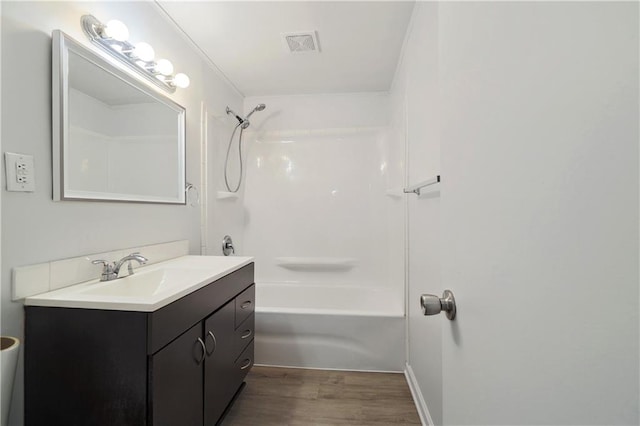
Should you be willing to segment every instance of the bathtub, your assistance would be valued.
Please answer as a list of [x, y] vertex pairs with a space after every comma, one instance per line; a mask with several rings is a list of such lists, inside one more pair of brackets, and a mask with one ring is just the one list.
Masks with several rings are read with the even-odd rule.
[[390, 289], [357, 287], [353, 286], [267, 283], [256, 283], [256, 294], [255, 363], [261, 365], [283, 366], [309, 368], [372, 371], [402, 371], [405, 363], [405, 339], [404, 304], [401, 295], [393, 294]]

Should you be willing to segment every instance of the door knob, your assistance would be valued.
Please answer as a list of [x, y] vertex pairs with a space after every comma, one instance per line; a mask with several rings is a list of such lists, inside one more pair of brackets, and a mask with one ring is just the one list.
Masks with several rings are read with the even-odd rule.
[[437, 295], [427, 294], [423, 294], [420, 298], [420, 304], [424, 315], [434, 315], [438, 314], [442, 311], [445, 311], [448, 319], [451, 320], [455, 319], [456, 315], [456, 305], [453, 293], [449, 290], [445, 290], [441, 299]]

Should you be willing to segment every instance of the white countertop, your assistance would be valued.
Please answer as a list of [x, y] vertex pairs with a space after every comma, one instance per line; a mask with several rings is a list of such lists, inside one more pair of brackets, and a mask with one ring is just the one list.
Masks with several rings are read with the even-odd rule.
[[115, 280], [102, 282], [98, 279], [25, 298], [25, 305], [37, 306], [132, 311], [153, 312], [203, 287], [212, 282], [253, 262], [254, 257], [218, 256], [185, 256], [136, 269], [134, 275]]

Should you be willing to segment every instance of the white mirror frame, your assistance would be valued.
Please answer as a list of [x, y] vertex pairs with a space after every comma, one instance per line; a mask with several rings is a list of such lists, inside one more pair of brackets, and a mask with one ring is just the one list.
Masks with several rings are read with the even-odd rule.
[[[104, 201], [173, 204], [186, 205], [186, 194], [184, 189], [186, 185], [186, 141], [185, 108], [174, 102], [124, 71], [111, 64], [104, 58], [96, 54], [59, 30], [54, 30], [52, 34], [53, 42], [52, 69], [52, 152], [53, 174], [53, 201], [71, 200], [80, 201]], [[68, 110], [69, 102], [69, 50], [80, 56], [112, 75], [176, 112], [178, 121], [178, 135], [177, 148], [179, 152], [179, 172], [177, 177], [179, 190], [176, 197], [168, 197], [120, 193], [77, 191], [69, 188], [69, 183], [65, 178], [65, 153], [68, 148], [69, 134], [69, 114]]]

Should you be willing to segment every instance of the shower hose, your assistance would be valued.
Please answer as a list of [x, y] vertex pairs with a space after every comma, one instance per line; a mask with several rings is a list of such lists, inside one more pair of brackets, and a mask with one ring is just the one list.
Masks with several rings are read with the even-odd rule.
[[[224, 171], [224, 175], [225, 185], [228, 191], [234, 193], [238, 192], [242, 181], [243, 173], [242, 146], [242, 141], [243, 129], [241, 126], [242, 123], [238, 123], [240, 124], [236, 125], [231, 135], [228, 146], [225, 159]], [[230, 152], [234, 137], [239, 127], [240, 127], [239, 139], [238, 146], [238, 157], [240, 166], [240, 170], [238, 182], [236, 187], [232, 189], [229, 183], [228, 170]]]

